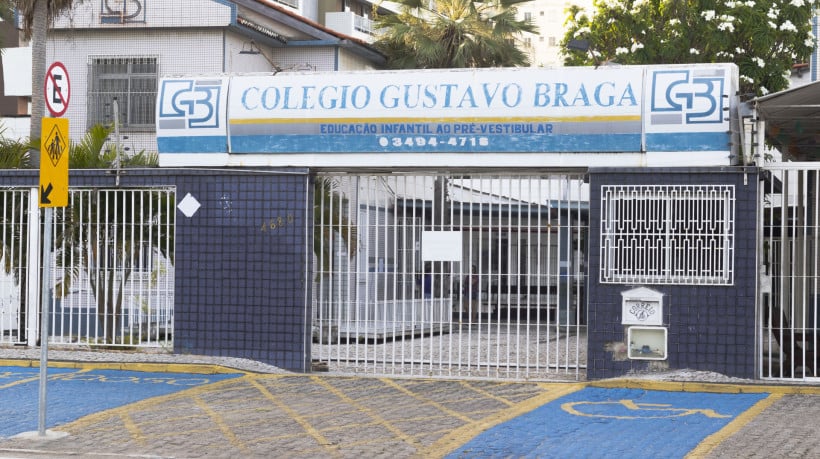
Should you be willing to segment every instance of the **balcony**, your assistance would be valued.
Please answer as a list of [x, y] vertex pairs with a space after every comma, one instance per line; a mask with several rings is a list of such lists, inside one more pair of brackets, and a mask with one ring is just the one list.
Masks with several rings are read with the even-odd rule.
[[357, 15], [351, 12], [330, 12], [325, 14], [325, 26], [337, 32], [347, 35], [369, 42], [373, 41], [373, 21], [368, 18]]

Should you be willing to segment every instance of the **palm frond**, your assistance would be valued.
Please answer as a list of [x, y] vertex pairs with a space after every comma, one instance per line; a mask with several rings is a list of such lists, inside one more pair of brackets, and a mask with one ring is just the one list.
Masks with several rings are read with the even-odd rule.
[[401, 7], [398, 15], [376, 16], [376, 29], [382, 31], [374, 43], [388, 58], [388, 66], [395, 68], [454, 68], [477, 67], [520, 66], [529, 64], [528, 55], [516, 47], [515, 42], [524, 33], [537, 33], [537, 27], [528, 21], [515, 20], [517, 12], [516, 5], [528, 0], [437, 0], [433, 2], [425, 0], [402, 0], [397, 2]]

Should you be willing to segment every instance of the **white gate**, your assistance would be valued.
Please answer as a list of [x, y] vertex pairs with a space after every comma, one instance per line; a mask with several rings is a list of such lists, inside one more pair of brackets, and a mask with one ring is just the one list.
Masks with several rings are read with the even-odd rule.
[[[67, 207], [54, 209], [52, 235], [50, 295], [47, 299], [50, 329], [49, 342], [63, 346], [115, 345], [132, 347], [155, 346], [171, 347], [173, 324], [175, 193], [173, 188], [155, 188], [75, 189], [71, 188]], [[1, 343], [35, 345], [39, 336], [41, 307], [39, 281], [42, 258], [38, 249], [41, 244], [41, 210], [37, 206], [37, 189], [0, 189], [2, 237], [0, 315]]]
[[588, 187], [585, 174], [523, 175], [393, 175], [349, 176], [317, 176], [315, 190], [313, 357], [335, 371], [432, 376], [468, 376], [502, 378], [584, 378], [586, 355], [586, 254], [588, 226]]
[[816, 350], [820, 340], [820, 324], [818, 320], [818, 305], [820, 290], [820, 201], [820, 163], [783, 163], [765, 166], [761, 194], [760, 254], [761, 264], [759, 287], [759, 310], [761, 362], [761, 378], [795, 379], [818, 377], [818, 359]]

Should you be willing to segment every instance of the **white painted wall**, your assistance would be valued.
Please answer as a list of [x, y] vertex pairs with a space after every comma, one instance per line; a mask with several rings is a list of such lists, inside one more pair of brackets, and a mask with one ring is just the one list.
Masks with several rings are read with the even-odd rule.
[[135, 20], [121, 24], [102, 24], [100, 17], [102, 6], [102, 1], [87, 1], [79, 3], [75, 2], [75, 8], [57, 19], [54, 25], [54, 29], [79, 29], [96, 28], [120, 30], [124, 28], [131, 28], [144, 29], [148, 27], [176, 28], [185, 27], [217, 27], [229, 25], [231, 20], [231, 7], [213, 0], [162, 0], [142, 0], [142, 5], [145, 9], [145, 22], [139, 22]]
[[[199, 73], [220, 73], [226, 70], [223, 54], [223, 35], [220, 29], [154, 29], [112, 34], [91, 30], [74, 30], [62, 35], [52, 34], [48, 43], [47, 62], [60, 61], [67, 67], [71, 86], [71, 94], [68, 108], [64, 116], [69, 119], [70, 138], [75, 141], [81, 138], [88, 129], [86, 100], [88, 84], [88, 66], [90, 57], [158, 57], [159, 76], [165, 75]], [[154, 131], [123, 133], [129, 137], [124, 143], [133, 152], [157, 150]]]

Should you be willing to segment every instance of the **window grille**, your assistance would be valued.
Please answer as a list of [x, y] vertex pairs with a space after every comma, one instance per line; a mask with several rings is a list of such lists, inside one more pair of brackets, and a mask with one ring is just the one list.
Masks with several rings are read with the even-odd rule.
[[735, 191], [732, 185], [621, 185], [601, 187], [601, 283], [692, 284], [732, 285], [733, 281], [734, 223]]
[[119, 106], [119, 121], [121, 130], [142, 131], [153, 131], [155, 127], [155, 108], [157, 89], [157, 57], [91, 57], [89, 63], [88, 120], [88, 127], [98, 124], [111, 125], [114, 121], [112, 101], [116, 98]]

